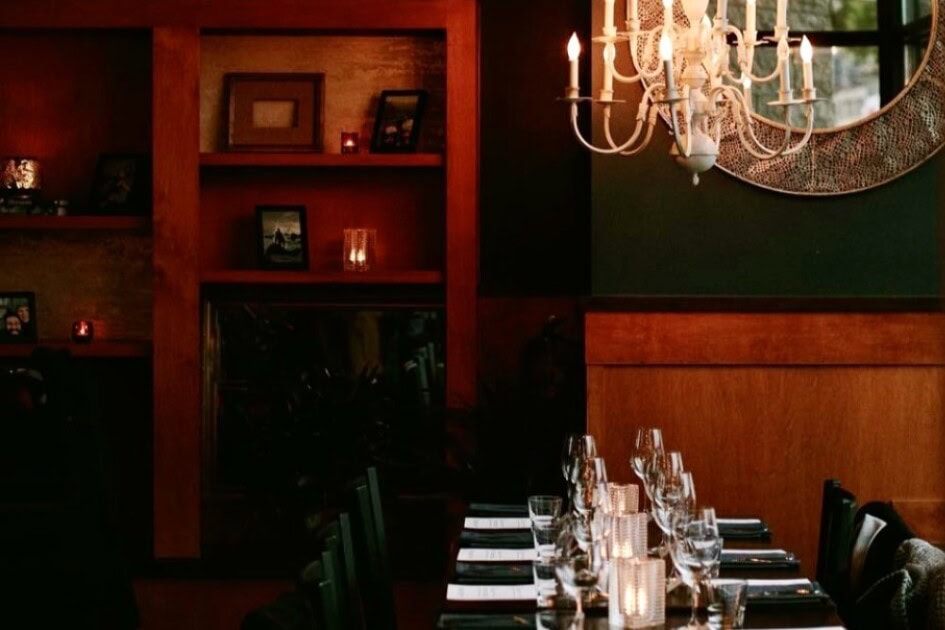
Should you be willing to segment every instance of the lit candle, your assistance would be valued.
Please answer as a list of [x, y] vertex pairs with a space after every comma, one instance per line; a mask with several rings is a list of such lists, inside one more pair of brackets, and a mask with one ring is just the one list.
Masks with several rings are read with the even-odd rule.
[[343, 131], [341, 134], [341, 152], [344, 154], [349, 154], [358, 153], [359, 149], [359, 134], [356, 132], [347, 132]]
[[787, 8], [787, 0], [777, 0], [776, 30], [783, 30], [787, 28], [787, 22], [786, 18]]
[[661, 626], [665, 623], [665, 565], [662, 560], [615, 559], [612, 563], [609, 581], [608, 623], [610, 627], [623, 628], [637, 628]]
[[668, 98], [671, 94], [675, 96], [675, 85], [673, 73], [673, 46], [672, 41], [665, 31], [661, 35], [659, 46], [659, 51], [660, 59], [663, 61], [665, 78], [666, 92]]
[[800, 54], [803, 64], [803, 86], [805, 90], [811, 90], [813, 87], [812, 63], [813, 53], [812, 45], [806, 35], [804, 35], [800, 48]]
[[580, 43], [575, 32], [573, 33], [567, 45], [567, 51], [570, 64], [570, 79], [569, 86], [571, 90], [577, 91], [579, 88], [579, 57], [581, 49]]
[[756, 0], [746, 0], [746, 27], [745, 25], [746, 38], [749, 42], [753, 43], [755, 39], [755, 33], [757, 32], [756, 25]]
[[92, 321], [88, 320], [76, 320], [72, 326], [72, 337], [74, 342], [79, 343], [87, 343], [91, 342], [94, 336], [94, 326]]
[[664, 16], [664, 37], [665, 35], [665, 31], [672, 26], [674, 22], [673, 13], [673, 0], [663, 0]]
[[605, 9], [604, 14], [604, 31], [605, 35], [610, 35], [616, 32], [614, 14], [615, 4], [615, 0], [604, 0], [604, 5]]

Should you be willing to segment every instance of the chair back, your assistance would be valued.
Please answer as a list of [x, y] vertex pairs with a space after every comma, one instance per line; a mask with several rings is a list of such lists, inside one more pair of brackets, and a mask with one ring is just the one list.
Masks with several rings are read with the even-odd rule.
[[847, 605], [846, 599], [849, 589], [849, 570], [857, 505], [855, 495], [842, 487], [840, 481], [835, 479], [829, 479], [824, 482], [816, 575], [816, 579], [833, 599], [842, 615]]
[[313, 561], [303, 569], [300, 577], [301, 589], [308, 600], [313, 614], [313, 627], [317, 629], [334, 630], [346, 630], [342, 622], [340, 604], [338, 597], [339, 589], [333, 579], [333, 571], [332, 567], [335, 563], [332, 552], [327, 551], [322, 553], [322, 560]]
[[365, 627], [380, 630], [392, 630], [396, 628], [396, 619], [393, 592], [393, 583], [389, 565], [386, 535], [383, 524], [383, 512], [376, 470], [371, 468], [366, 478], [355, 485], [352, 494], [352, 502], [353, 538], [357, 561], [357, 574], [363, 606]]

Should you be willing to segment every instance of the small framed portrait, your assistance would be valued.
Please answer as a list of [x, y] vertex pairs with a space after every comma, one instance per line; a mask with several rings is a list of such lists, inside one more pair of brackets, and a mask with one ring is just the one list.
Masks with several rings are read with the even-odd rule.
[[151, 177], [147, 156], [136, 154], [104, 154], [99, 158], [91, 194], [90, 211], [94, 214], [147, 214], [150, 201], [150, 185]]
[[260, 266], [265, 269], [308, 269], [306, 213], [305, 206], [258, 206], [257, 211], [257, 238], [259, 246]]
[[422, 90], [386, 90], [381, 93], [372, 141], [372, 151], [379, 153], [407, 153], [416, 151], [419, 134], [426, 98], [426, 92]]
[[228, 112], [227, 149], [233, 151], [322, 151], [322, 144], [324, 73], [231, 73], [226, 75], [226, 100]]
[[33, 293], [27, 292], [0, 292], [0, 343], [24, 343], [37, 342], [37, 332], [35, 310], [35, 297]]

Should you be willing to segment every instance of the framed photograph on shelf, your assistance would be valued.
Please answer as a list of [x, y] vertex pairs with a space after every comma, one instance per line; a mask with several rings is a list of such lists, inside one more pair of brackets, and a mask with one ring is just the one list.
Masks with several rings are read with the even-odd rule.
[[258, 206], [256, 210], [257, 214], [257, 236], [260, 266], [265, 269], [293, 269], [304, 270], [308, 268], [306, 217], [306, 210], [304, 206]]
[[37, 341], [37, 332], [35, 312], [35, 294], [30, 292], [0, 292], [0, 316], [2, 323], [0, 327], [0, 343], [28, 343]]
[[150, 185], [151, 177], [148, 157], [140, 154], [102, 154], [99, 159], [93, 184], [89, 210], [91, 214], [147, 214], [150, 202]]
[[426, 98], [426, 92], [422, 90], [384, 90], [381, 95], [372, 140], [371, 151], [378, 153], [408, 153], [416, 151]]
[[227, 148], [231, 151], [322, 151], [324, 73], [230, 73], [225, 76], [226, 101], [228, 113]]

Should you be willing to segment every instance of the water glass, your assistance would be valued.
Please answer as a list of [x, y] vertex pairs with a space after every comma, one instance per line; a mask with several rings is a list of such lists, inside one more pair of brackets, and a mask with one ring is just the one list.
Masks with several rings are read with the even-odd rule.
[[554, 606], [557, 594], [557, 582], [555, 568], [555, 562], [552, 556], [540, 557], [533, 561], [533, 573], [537, 596], [537, 606], [540, 608], [549, 608]]
[[534, 546], [539, 558], [553, 558], [555, 554], [555, 544], [561, 532], [562, 519], [558, 518], [557, 519], [543, 520], [537, 522], [533, 521], [532, 528]]
[[533, 523], [539, 520], [544, 521], [554, 520], [561, 515], [562, 505], [562, 498], [550, 495], [536, 495], [528, 497], [527, 503], [528, 503], [529, 516]]
[[713, 584], [709, 591], [708, 617], [709, 627], [714, 630], [725, 630], [743, 628], [747, 597], [747, 582], [743, 580], [733, 580]]

